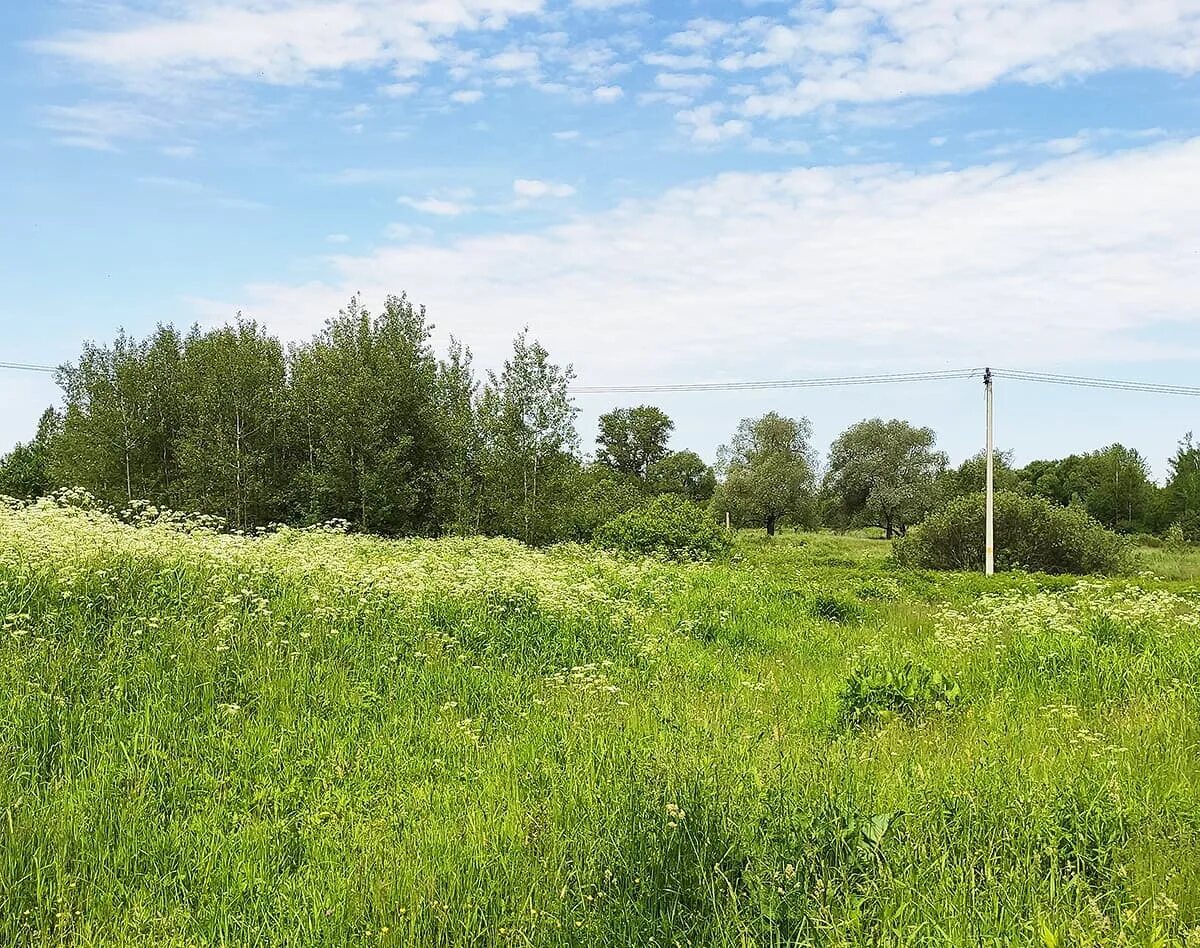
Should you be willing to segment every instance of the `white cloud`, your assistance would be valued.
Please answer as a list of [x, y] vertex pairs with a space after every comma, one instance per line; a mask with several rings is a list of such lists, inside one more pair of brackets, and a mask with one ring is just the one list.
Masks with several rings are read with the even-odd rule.
[[539, 12], [542, 0], [462, 0], [452, 3], [429, 2], [395, 3], [390, 0], [341, 0], [332, 3], [313, 0], [263, 0], [235, 5], [217, 0], [196, 0], [192, 3], [163, 5], [158, 16], [123, 17], [116, 28], [69, 32], [34, 44], [40, 51], [83, 63], [142, 87], [172, 80], [208, 80], [227, 77], [285, 85], [305, 83], [339, 70], [390, 67], [402, 78], [441, 58], [439, 41], [464, 31], [492, 30], [504, 27], [509, 17]]
[[544, 197], [563, 198], [571, 196], [575, 193], [574, 187], [566, 184], [550, 182], [536, 179], [516, 179], [513, 183], [513, 190], [519, 197], [535, 199]]
[[658, 73], [655, 77], [655, 85], [662, 89], [674, 91], [694, 93], [702, 91], [712, 84], [714, 78], [710, 75], [700, 74]]
[[802, 115], [829, 103], [885, 102], [904, 98], [973, 92], [1001, 82], [1042, 83], [1119, 68], [1150, 68], [1190, 75], [1200, 69], [1200, 6], [1193, 0], [903, 0], [851, 0], [827, 6], [818, 4], [800, 6], [795, 19], [785, 24], [757, 18], [730, 25], [719, 37], [692, 29], [667, 40], [673, 47], [722, 47], [721, 66], [728, 70], [769, 69], [790, 79], [785, 86], [766, 85], [744, 102], [746, 113], [775, 117]]
[[452, 217], [461, 215], [471, 210], [470, 206], [462, 201], [430, 196], [418, 199], [409, 197], [403, 197], [399, 199], [400, 203], [408, 206], [422, 213], [438, 216]]
[[450, 99], [454, 102], [461, 104], [472, 104], [480, 101], [483, 97], [483, 92], [479, 90], [471, 89], [469, 90], [458, 90], [450, 94]]
[[161, 153], [168, 157], [183, 159], [194, 157], [196, 153], [196, 147], [189, 145], [179, 145], [175, 146], [165, 146], [160, 149]]
[[615, 102], [623, 96], [623, 90], [620, 86], [612, 85], [604, 85], [594, 89], [592, 95], [595, 100], [602, 103], [608, 103]]
[[489, 69], [502, 72], [518, 72], [536, 70], [539, 64], [539, 58], [537, 52], [533, 50], [509, 49], [488, 58], [485, 62]]
[[719, 142], [744, 136], [750, 129], [749, 123], [742, 119], [732, 118], [721, 120], [723, 108], [720, 104], [711, 103], [691, 109], [679, 111], [675, 118], [695, 142], [703, 144], [714, 144]]
[[328, 234], [325, 239], [327, 243], [334, 244], [344, 244], [349, 243], [351, 238], [348, 235], [340, 233]]
[[418, 84], [414, 82], [398, 82], [382, 86], [379, 91], [384, 95], [390, 98], [401, 98], [410, 96], [417, 92], [419, 88]]
[[553, 132], [552, 135], [556, 140], [563, 141], [570, 141], [578, 139], [580, 136], [579, 130], [562, 130]]
[[309, 334], [356, 289], [375, 299], [400, 288], [431, 304], [439, 322], [475, 346], [483, 365], [497, 363], [514, 328], [527, 323], [553, 352], [576, 363], [582, 377], [599, 381], [681, 380], [709, 376], [723, 365], [762, 366], [759, 376], [884, 360], [890, 367], [991, 364], [1050, 365], [1090, 359], [1150, 359], [1181, 354], [1140, 334], [1172, 322], [1200, 329], [1200, 272], [1194, 225], [1200, 217], [1200, 138], [1107, 155], [1076, 155], [1019, 171], [1000, 164], [920, 174], [889, 166], [801, 168], [783, 173], [729, 174], [534, 233], [503, 233], [385, 247], [366, 255], [338, 257], [336, 279], [318, 285], [256, 285], [219, 307], [222, 314], [243, 308], [293, 338]]
[[52, 106], [44, 110], [41, 119], [42, 126], [54, 133], [56, 140], [62, 144], [102, 151], [116, 150], [118, 140], [129, 138], [142, 138], [167, 128], [167, 122], [130, 104], [118, 102], [97, 101], [68, 106]]

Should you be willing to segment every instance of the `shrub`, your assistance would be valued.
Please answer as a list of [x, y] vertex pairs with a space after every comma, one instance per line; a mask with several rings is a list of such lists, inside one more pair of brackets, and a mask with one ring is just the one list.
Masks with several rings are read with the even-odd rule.
[[861, 665], [852, 672], [839, 695], [839, 723], [849, 727], [861, 727], [874, 723], [884, 723], [897, 717], [912, 721], [933, 712], [948, 710], [959, 702], [960, 692], [958, 685], [942, 673], [910, 660], [900, 667], [875, 664]]
[[732, 543], [730, 537], [698, 506], [678, 495], [663, 495], [611, 519], [596, 530], [593, 541], [598, 545], [629, 553], [664, 555], [671, 558], [697, 560], [710, 559], [727, 552]]
[[837, 595], [821, 593], [815, 597], [810, 606], [810, 612], [814, 617], [828, 622], [840, 624], [853, 621], [861, 617], [861, 609], [854, 603]]
[[[994, 523], [995, 535], [995, 561], [998, 569], [1020, 568], [1051, 573], [1110, 573], [1123, 571], [1129, 564], [1130, 546], [1127, 540], [1114, 534], [1077, 507], [1061, 507], [1043, 499], [1002, 490], [995, 495]], [[939, 569], [978, 570], [984, 565], [985, 501], [983, 493], [960, 496], [893, 545], [894, 557], [903, 566]]]

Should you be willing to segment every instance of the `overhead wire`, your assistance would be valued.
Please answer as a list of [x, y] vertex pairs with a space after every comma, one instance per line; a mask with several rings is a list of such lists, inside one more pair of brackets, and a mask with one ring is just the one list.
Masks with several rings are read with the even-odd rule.
[[[604, 394], [658, 394], [701, 392], [719, 392], [854, 386], [963, 379], [982, 376], [983, 368], [966, 368], [850, 376], [838, 376], [769, 380], [575, 386], [571, 390], [573, 394], [585, 395]], [[997, 367], [991, 371], [995, 378], [1089, 388], [1195, 397], [1200, 396], [1200, 387], [1177, 384], [1103, 378]], [[12, 361], [0, 361], [0, 369], [53, 374], [57, 370], [55, 366]]]

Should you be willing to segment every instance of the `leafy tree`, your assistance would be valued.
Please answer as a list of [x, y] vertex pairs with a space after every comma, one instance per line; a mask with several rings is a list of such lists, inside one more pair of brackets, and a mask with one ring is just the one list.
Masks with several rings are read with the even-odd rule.
[[1147, 462], [1138, 452], [1117, 443], [1101, 450], [1054, 460], [1032, 461], [1018, 472], [1018, 487], [1024, 492], [1051, 500], [1061, 505], [1080, 504], [1095, 518], [1112, 529], [1137, 532], [1154, 530], [1161, 526], [1160, 504], [1157, 486], [1150, 480]]
[[574, 423], [577, 411], [569, 396], [569, 385], [575, 374], [569, 365], [563, 369], [551, 362], [547, 351], [524, 330], [515, 338], [512, 357], [506, 361], [501, 374], [490, 373], [480, 399], [479, 416], [485, 513], [479, 518], [484, 531], [519, 536], [527, 542], [542, 542], [554, 538], [556, 523], [560, 526], [567, 488], [577, 464], [571, 454], [579, 445]]
[[[165, 447], [176, 422], [174, 411], [179, 386], [177, 335], [161, 327], [156, 337], [140, 342], [121, 331], [110, 347], [86, 342], [78, 361], [61, 366], [56, 377], [65, 395], [62, 428], [52, 460], [52, 478], [59, 483], [86, 488], [105, 501], [116, 503], [136, 499], [163, 501], [172, 477], [173, 459]], [[174, 357], [166, 352], [175, 345]]]
[[[471, 388], [462, 391], [469, 368], [469, 355], [457, 347], [451, 354], [452, 363], [440, 367], [429, 344], [430, 328], [423, 308], [416, 307], [403, 296], [391, 296], [378, 316], [373, 316], [354, 298], [309, 345], [295, 348], [291, 356], [290, 426], [303, 459], [295, 492], [309, 519], [341, 518], [357, 523], [361, 529], [387, 533], [434, 532], [446, 514], [447, 495], [458, 501], [460, 485], [447, 479], [457, 436], [466, 439], [458, 446], [467, 451], [473, 440], [462, 426], [463, 398], [469, 411]], [[446, 399], [442, 398], [441, 382], [446, 382]]]
[[1200, 542], [1200, 447], [1195, 444], [1192, 433], [1188, 432], [1180, 442], [1176, 452], [1169, 462], [1169, 475], [1164, 493], [1166, 511], [1172, 522], [1178, 525], [1185, 539]]
[[[986, 452], [982, 450], [965, 460], [956, 468], [946, 470], [938, 475], [935, 488], [936, 506], [944, 506], [956, 497], [983, 491], [986, 485]], [[1019, 475], [1012, 465], [1012, 452], [995, 449], [993, 453], [993, 481], [995, 490], [1019, 490]]]
[[693, 451], [685, 450], [669, 453], [649, 466], [647, 474], [647, 484], [655, 494], [678, 494], [696, 503], [705, 503], [711, 498], [716, 487], [716, 477], [711, 467]]
[[286, 374], [281, 343], [254, 322], [239, 317], [236, 324], [203, 333], [196, 326], [187, 336], [179, 372], [183, 383], [181, 402], [182, 423], [176, 442], [181, 477], [190, 507], [222, 516], [241, 529], [282, 517], [280, 503], [285, 472], [281, 438]]
[[438, 495], [438, 518], [442, 528], [458, 534], [467, 534], [478, 530], [480, 511], [480, 493], [481, 433], [475, 408], [478, 386], [473, 373], [471, 351], [451, 337], [446, 358], [439, 362], [435, 394], [439, 433], [447, 442], [444, 463], [437, 479]]
[[674, 425], [670, 418], [659, 408], [647, 404], [630, 408], [617, 408], [599, 417], [599, 425], [597, 461], [628, 475], [646, 478], [651, 467], [665, 458], [668, 453], [667, 444]]
[[839, 435], [831, 447], [824, 489], [851, 523], [874, 523], [883, 528], [888, 539], [906, 532], [908, 526], [925, 515], [933, 503], [935, 481], [946, 465], [946, 454], [934, 450], [935, 436], [930, 428], [917, 428], [901, 420], [884, 421], [877, 418], [858, 422]]
[[0, 495], [31, 499], [48, 494], [55, 485], [50, 476], [50, 454], [55, 446], [55, 440], [61, 427], [61, 416], [52, 408], [47, 408], [40, 418], [35, 437], [29, 443], [17, 443], [11, 451], [0, 460]]
[[755, 419], [744, 419], [728, 445], [721, 446], [719, 470], [724, 479], [713, 496], [712, 507], [717, 516], [728, 510], [738, 524], [754, 522], [763, 524], [768, 534], [773, 535], [779, 523], [784, 520], [802, 523], [811, 521], [814, 513], [814, 453], [811, 446], [812, 426], [807, 418], [793, 419], [772, 412]]

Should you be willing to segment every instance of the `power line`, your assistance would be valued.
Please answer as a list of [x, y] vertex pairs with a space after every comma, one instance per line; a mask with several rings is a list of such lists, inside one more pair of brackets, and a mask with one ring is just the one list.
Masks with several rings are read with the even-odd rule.
[[733, 391], [843, 386], [971, 378], [980, 374], [981, 368], [942, 370], [857, 376], [848, 376], [756, 381], [600, 386], [581, 386], [572, 388], [572, 392], [578, 394], [701, 392], [714, 391]]
[[1017, 380], [1083, 387], [1162, 394], [1193, 396], [1200, 396], [1200, 387], [1129, 380], [1118, 380], [1011, 369], [994, 369], [993, 375]]
[[[571, 388], [574, 394], [634, 394], [744, 391], [850, 386], [950, 380], [980, 377], [983, 370], [979, 368], [956, 369], [854, 376], [819, 377], [800, 379], [690, 383], [579, 386]], [[1200, 395], [1200, 387], [1132, 380], [1122, 380], [1015, 369], [993, 369], [993, 375], [998, 378], [1080, 387], [1196, 397]], [[0, 369], [52, 374], [58, 370], [55, 366], [20, 362], [0, 361]]]

